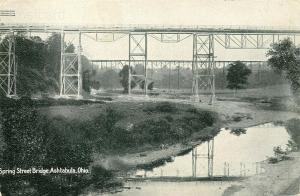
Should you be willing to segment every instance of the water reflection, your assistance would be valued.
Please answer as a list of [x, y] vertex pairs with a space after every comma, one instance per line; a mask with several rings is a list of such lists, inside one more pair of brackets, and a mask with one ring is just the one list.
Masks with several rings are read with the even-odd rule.
[[[141, 169], [136, 172], [136, 175], [149, 177], [170, 176], [179, 176], [183, 177], [188, 176], [202, 176], [204, 177], [209, 175], [218, 176], [224, 175], [228, 176], [252, 175], [262, 171], [258, 163], [266, 159], [266, 158], [274, 155], [273, 148], [275, 146], [280, 146], [284, 149], [290, 137], [283, 126], [276, 126], [270, 122], [268, 124], [247, 128], [247, 131], [242, 134], [232, 134], [232, 131], [223, 129], [214, 139], [214, 142], [210, 141], [210, 145], [206, 142], [199, 145], [186, 155], [174, 157], [174, 161], [167, 163], [164, 165], [153, 168], [152, 171], [148, 171]], [[195, 153], [199, 155], [196, 161], [194, 157]], [[213, 156], [213, 160], [209, 157]]]
[[[258, 126], [247, 128], [245, 133], [240, 134], [236, 134], [229, 130], [223, 129], [214, 139], [214, 143], [211, 140], [210, 147], [214, 144], [211, 155], [213, 152], [213, 176], [241, 176], [250, 175], [261, 172], [257, 163], [262, 161], [269, 157], [274, 155], [273, 146], [280, 146], [284, 149], [290, 137], [283, 126], [274, 126], [274, 124], [269, 123], [262, 126]], [[221, 196], [226, 188], [232, 185], [233, 182], [227, 181], [217, 181], [181, 182], [162, 182], [147, 181], [143, 182], [126, 182], [127, 189], [113, 194], [119, 196], [137, 196], [141, 195], [150, 196], [160, 196], [187, 195], [192, 196], [200, 195]], [[182, 177], [193, 176], [193, 153], [202, 154], [207, 155], [202, 158], [199, 156], [195, 164], [197, 168], [195, 175], [199, 177], [207, 177], [209, 161], [207, 157], [209, 151], [209, 146], [206, 141], [192, 150], [181, 156], [173, 157], [172, 162], [160, 161], [165, 164], [156, 167], [151, 170], [147, 169], [140, 169], [134, 174], [137, 175], [150, 177], [171, 176], [178, 176]], [[99, 193], [92, 193], [88, 195], [99, 195]], [[235, 185], [240, 183], [234, 182]]]
[[[119, 192], [112, 195], [121, 196], [154, 196], [152, 195], [159, 196], [197, 196], [201, 195], [206, 196], [221, 196], [225, 189], [229, 187], [232, 184], [229, 182], [179, 182], [181, 183], [175, 182], [130, 182], [125, 185], [131, 188], [130, 189]], [[100, 194], [92, 194], [89, 196], [95, 196]], [[104, 195], [111, 195], [109, 194], [101, 194]]]

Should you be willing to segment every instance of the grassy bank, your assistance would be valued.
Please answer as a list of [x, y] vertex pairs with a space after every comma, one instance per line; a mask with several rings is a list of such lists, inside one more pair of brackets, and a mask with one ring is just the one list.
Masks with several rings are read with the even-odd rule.
[[[218, 121], [218, 117], [216, 113], [206, 110], [196, 109], [190, 105], [162, 102], [153, 103], [151, 102], [121, 102], [123, 103], [116, 102], [114, 103], [98, 104], [77, 106], [61, 106], [45, 107], [38, 109], [39, 113], [52, 120], [50, 124], [62, 124], [57, 128], [69, 133], [71, 138], [78, 134], [83, 138], [88, 140], [93, 144], [95, 152], [108, 154], [115, 153], [134, 152], [157, 148], [162, 144], [167, 145], [186, 141], [192, 137], [195, 139], [205, 139], [213, 136], [220, 131], [216, 128]], [[66, 131], [66, 127], [70, 127], [69, 130]]]
[[[215, 128], [218, 122], [218, 117], [216, 113], [198, 109], [187, 105], [164, 102], [152, 103], [111, 103], [107, 104], [81, 101], [61, 100], [32, 100], [28, 99], [10, 100], [4, 99], [0, 103], [1, 119], [0, 124], [2, 137], [1, 154], [1, 162], [2, 168], [25, 168], [35, 167], [39, 168], [60, 167], [74, 168], [81, 167], [89, 168], [93, 162], [93, 154], [121, 154], [158, 148], [176, 143], [184, 143], [191, 138], [205, 140], [217, 134], [219, 130]], [[114, 180], [112, 173], [99, 166], [92, 166], [90, 174], [73, 177], [56, 175], [27, 175], [23, 178], [10, 176], [1, 178], [2, 192], [14, 191], [14, 194], [23, 193], [25, 189], [29, 195], [42, 195], [48, 192], [58, 195], [76, 194], [87, 187], [91, 187], [102, 189], [120, 184]]]

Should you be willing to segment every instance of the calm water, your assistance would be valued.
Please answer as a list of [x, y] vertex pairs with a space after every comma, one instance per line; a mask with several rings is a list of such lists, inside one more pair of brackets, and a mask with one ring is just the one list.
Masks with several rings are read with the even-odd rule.
[[[246, 134], [242, 134], [238, 136], [233, 134], [228, 130], [223, 129], [214, 139], [214, 158], [213, 175], [218, 176], [226, 174], [229, 170], [229, 175], [238, 176], [241, 174], [249, 176], [262, 171], [257, 163], [266, 159], [266, 158], [274, 155], [273, 150], [274, 146], [281, 146], [284, 150], [290, 137], [284, 127], [271, 124], [263, 125], [247, 128]], [[221, 195], [226, 188], [231, 185], [231, 182], [130, 182], [125, 185], [133, 188], [113, 195], [131, 196], [138, 195], [154, 196], [163, 195], [200, 195]], [[173, 176], [192, 176], [192, 152], [187, 153], [189, 154], [175, 157], [173, 162], [169, 162], [162, 166], [154, 168], [150, 171], [138, 170], [135, 175], [148, 176], [146, 177]], [[207, 158], [198, 158], [197, 163], [197, 176], [207, 176], [208, 161]], [[208, 149], [207, 141], [197, 146], [197, 154], [206, 154]], [[225, 161], [228, 166], [224, 166]], [[226, 173], [223, 172], [225, 168]]]

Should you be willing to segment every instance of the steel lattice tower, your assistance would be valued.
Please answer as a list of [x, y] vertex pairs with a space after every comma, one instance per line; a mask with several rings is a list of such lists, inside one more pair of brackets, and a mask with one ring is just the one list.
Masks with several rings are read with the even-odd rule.
[[16, 45], [14, 36], [14, 32], [8, 32], [10, 33], [6, 34], [6, 39], [1, 40], [0, 62], [0, 88], [2, 92], [5, 96], [9, 97], [16, 96], [16, 81], [17, 69], [15, 51], [15, 45]]
[[74, 96], [78, 98], [82, 97], [82, 72], [81, 53], [82, 49], [81, 42], [81, 34], [79, 31], [78, 36], [78, 42], [77, 51], [72, 51], [68, 50], [68, 46], [65, 43], [65, 32], [61, 32], [61, 64], [60, 85], [60, 96]]
[[215, 79], [214, 70], [215, 66], [214, 59], [214, 38], [212, 34], [207, 35], [199, 34], [194, 34], [193, 37], [193, 60], [192, 64], [193, 80], [192, 92], [194, 97], [194, 101], [198, 102], [200, 101], [199, 96], [199, 89], [204, 89], [208, 90], [211, 94], [210, 100], [209, 104], [213, 104], [215, 97]]

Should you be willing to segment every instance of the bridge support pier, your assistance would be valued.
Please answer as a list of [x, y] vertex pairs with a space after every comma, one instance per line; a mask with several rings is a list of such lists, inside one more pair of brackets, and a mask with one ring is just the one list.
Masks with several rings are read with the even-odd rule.
[[[147, 33], [130, 33], [129, 36], [129, 62], [128, 81], [128, 93], [130, 96], [131, 92], [131, 85], [133, 78], [141, 79], [140, 81], [136, 80], [138, 86], [142, 81], [141, 87], [142, 86], [143, 86], [145, 95], [147, 95], [148, 80], [147, 67]], [[134, 72], [130, 71], [138, 65], [142, 65], [143, 69], [142, 73], [132, 73]]]
[[17, 95], [16, 92], [16, 82], [17, 68], [15, 52], [15, 43], [14, 32], [12, 31], [8, 33], [7, 38], [7, 39], [2, 41], [0, 45], [1, 45], [0, 58], [0, 94], [4, 95], [8, 97], [12, 97]]
[[192, 91], [193, 101], [197, 102], [201, 101], [199, 97], [199, 89], [208, 90], [210, 94], [209, 104], [213, 104], [215, 97], [215, 82], [214, 69], [215, 65], [214, 60], [214, 34], [198, 34], [194, 33], [193, 36], [193, 59], [192, 64], [193, 80]]
[[66, 96], [67, 97], [72, 97], [81, 98], [82, 96], [82, 72], [81, 53], [82, 49], [81, 40], [81, 32], [78, 33], [78, 44], [75, 50], [74, 48], [73, 48], [69, 45], [65, 43], [65, 40], [66, 32], [63, 31], [61, 34], [61, 64], [60, 85], [60, 96], [62, 97]]
[[197, 148], [194, 148], [192, 151], [192, 175], [193, 177], [197, 177], [197, 164], [198, 158], [203, 158], [208, 160], [207, 165], [208, 163], [207, 167], [208, 177], [213, 177], [213, 168], [214, 150], [214, 139], [210, 139], [212, 140], [207, 141], [207, 153], [201, 154], [200, 155], [197, 151]]

